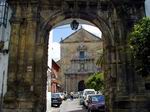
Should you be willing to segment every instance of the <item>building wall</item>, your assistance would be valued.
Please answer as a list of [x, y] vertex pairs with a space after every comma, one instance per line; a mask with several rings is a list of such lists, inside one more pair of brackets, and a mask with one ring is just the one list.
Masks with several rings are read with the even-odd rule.
[[56, 93], [57, 91], [57, 83], [52, 83], [51, 86], [51, 91], [52, 93]]
[[54, 60], [52, 60], [52, 64], [51, 73], [50, 72], [51, 76], [51, 92], [53, 92], [54, 93], [59, 91], [59, 89], [57, 85], [59, 84], [59, 77], [58, 79], [60, 67], [59, 66]]
[[51, 92], [53, 93], [57, 92], [57, 81], [58, 79], [57, 78], [58, 74], [56, 69], [52, 67], [51, 72]]
[[[64, 43], [66, 44], [61, 44], [61, 64], [63, 64], [63, 66], [61, 66], [61, 71], [64, 72], [63, 70], [64, 70], [69, 67], [70, 63], [71, 63], [70, 61], [74, 55], [77, 51], [77, 47], [78, 47], [80, 43], [70, 43], [72, 44], [68, 43]], [[89, 52], [93, 58], [94, 56], [95, 61], [94, 59], [95, 63], [98, 58], [99, 54], [97, 51], [102, 48], [102, 43], [100, 42], [88, 42], [83, 44], [86, 45], [88, 50], [88, 54]]]
[[146, 16], [150, 16], [150, 0], [145, 0], [145, 6]]
[[2, 95], [4, 96], [7, 90], [7, 80], [8, 66], [8, 62], [9, 52], [7, 53], [5, 52], [4, 54], [3, 50], [7, 50], [9, 49], [9, 45], [10, 35], [11, 27], [9, 21], [11, 17], [11, 14], [12, 12], [10, 8], [8, 10], [8, 15], [7, 24], [5, 28], [2, 24], [0, 27], [0, 41], [3, 41], [4, 42], [4, 46], [1, 52], [0, 53], [0, 95], [4, 94]]
[[[92, 41], [86, 41], [86, 37], [84, 41], [84, 42], [74, 40], [71, 42], [67, 42], [61, 43], [61, 58], [60, 62], [61, 72], [62, 80], [64, 88], [64, 91], [69, 91], [67, 92], [73, 91], [77, 91], [78, 89], [78, 82], [82, 80], [86, 81], [85, 80], [89, 77], [89, 74], [84, 74], [81, 76], [79, 75], [65, 76], [65, 74], [64, 74], [67, 68], [68, 69], [71, 65], [71, 58], [72, 60], [75, 56], [76, 58], [77, 53], [77, 49], [82, 42], [87, 48], [87, 51], [90, 57], [95, 59], [94, 60], [94, 62], [96, 66], [96, 62], [100, 54], [99, 55], [99, 50], [102, 50], [103, 48], [103, 44], [102, 40], [94, 41], [90, 40]], [[87, 35], [83, 33], [82, 34], [83, 37], [90, 36], [92, 37], [90, 38], [96, 38], [91, 36], [94, 36], [92, 35]], [[72, 35], [75, 36], [81, 36], [81, 33], [80, 33], [76, 35]], [[76, 65], [75, 68], [77, 67]]]
[[52, 70], [48, 69], [47, 74], [47, 92], [51, 92], [51, 71]]
[[87, 75], [84, 74], [82, 75], [72, 75], [66, 76], [66, 80], [65, 78], [66, 82], [67, 87], [66, 85], [66, 91], [70, 92], [74, 91], [74, 92], [78, 91], [78, 85], [80, 81], [84, 81], [85, 83], [86, 79], [89, 79], [87, 78], [91, 75], [89, 74], [90, 75], [86, 74]]

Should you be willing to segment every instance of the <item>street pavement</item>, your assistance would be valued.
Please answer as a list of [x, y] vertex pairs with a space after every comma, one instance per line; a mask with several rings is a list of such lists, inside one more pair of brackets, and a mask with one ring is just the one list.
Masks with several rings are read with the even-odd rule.
[[72, 100], [68, 99], [65, 101], [63, 101], [60, 107], [61, 108], [55, 107], [51, 107], [51, 110], [47, 111], [50, 112], [87, 112], [87, 111], [83, 106], [79, 104], [79, 99], [76, 99]]

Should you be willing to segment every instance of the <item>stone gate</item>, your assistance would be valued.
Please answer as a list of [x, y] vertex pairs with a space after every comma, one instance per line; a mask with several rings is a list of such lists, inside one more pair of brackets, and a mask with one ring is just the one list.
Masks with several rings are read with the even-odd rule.
[[104, 55], [105, 63], [104, 67], [105, 73], [105, 80], [106, 84], [105, 91], [107, 103], [109, 108], [109, 112], [148, 112], [150, 111], [149, 107], [150, 103], [147, 90], [145, 90], [144, 84], [144, 80], [139, 76], [135, 75], [132, 64], [128, 59], [128, 56], [126, 50], [126, 44], [127, 36], [132, 27], [135, 22], [145, 16], [144, 7], [144, 0], [23, 0], [8, 0], [9, 5], [12, 9], [13, 12], [11, 20], [10, 19], [12, 29], [11, 34], [9, 53], [10, 54], [9, 63], [8, 79], [7, 83], [8, 89], [4, 101], [3, 112], [46, 112], [46, 93], [47, 67], [48, 47], [48, 43], [49, 31], [55, 26], [59, 23], [67, 19], [72, 18], [79, 18], [90, 22], [96, 26], [102, 31], [104, 42]]

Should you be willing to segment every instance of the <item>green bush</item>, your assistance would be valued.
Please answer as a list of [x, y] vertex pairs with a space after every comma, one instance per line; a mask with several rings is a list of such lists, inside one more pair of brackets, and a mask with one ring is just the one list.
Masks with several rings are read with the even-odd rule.
[[98, 90], [103, 91], [104, 89], [104, 77], [103, 73], [98, 73], [100, 72], [96, 73], [90, 76], [85, 83], [87, 88], [95, 89], [96, 91], [100, 91]]
[[129, 39], [128, 44], [129, 42], [129, 48], [132, 52], [133, 57], [134, 61], [134, 66], [137, 73], [142, 75], [143, 76], [148, 76], [146, 75], [150, 74], [150, 18], [146, 17], [144, 18], [135, 24], [135, 25], [132, 31], [129, 35]]

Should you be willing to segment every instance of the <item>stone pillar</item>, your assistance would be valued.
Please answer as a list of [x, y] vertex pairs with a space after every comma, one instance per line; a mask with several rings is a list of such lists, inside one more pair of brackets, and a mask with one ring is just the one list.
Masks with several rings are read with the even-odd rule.
[[127, 95], [127, 86], [126, 82], [127, 84], [126, 79], [127, 72], [126, 69], [127, 71], [126, 66], [126, 60], [125, 62], [126, 57], [125, 50], [124, 52], [123, 46], [117, 46], [116, 49], [116, 57], [117, 71], [117, 94], [121, 96]]
[[[49, 31], [46, 31], [44, 35], [45, 36], [40, 37], [41, 38], [40, 41], [37, 39], [36, 38], [35, 48], [35, 52], [34, 59], [35, 57], [35, 61], [34, 65], [35, 63], [34, 80], [34, 91], [35, 103], [34, 112], [46, 112], [46, 96], [47, 80], [47, 75], [48, 63], [47, 65], [48, 59], [48, 43], [49, 35]], [[39, 30], [37, 30], [36, 33], [39, 34], [39, 35], [36, 36], [38, 39], [40, 35], [41, 36], [40, 34], [44, 34], [43, 33], [43, 32]], [[39, 27], [41, 26], [36, 26]]]
[[34, 90], [35, 104], [34, 111], [37, 112], [45, 112], [46, 110], [45, 111], [46, 107], [46, 90], [47, 84], [46, 86], [47, 82], [47, 73], [46, 75], [47, 71], [47, 62], [44, 61], [47, 61], [46, 55], [47, 57], [46, 51], [44, 51], [44, 47], [43, 44], [36, 44], [35, 57], [35, 69], [34, 73], [35, 71], [34, 82], [34, 88], [35, 86]]
[[[113, 104], [113, 112], [149, 112], [148, 109], [148, 107], [149, 101], [146, 101], [146, 97], [144, 91], [142, 81], [139, 76], [136, 76], [133, 66], [134, 62], [133, 61], [129, 62], [129, 59], [132, 58], [128, 56], [127, 47], [127, 42], [128, 34], [131, 30], [131, 29], [134, 24], [134, 22], [141, 18], [143, 14], [143, 8], [142, 3], [137, 3], [138, 5], [123, 7], [121, 7], [126, 5], [122, 4], [118, 11], [118, 16], [120, 19], [121, 20], [118, 25], [120, 27], [115, 31], [120, 31], [119, 29], [121, 29], [121, 32], [118, 36], [119, 38], [118, 44], [116, 45], [117, 67], [117, 94]], [[139, 96], [139, 90], [141, 94]], [[119, 15], [119, 13], [122, 14], [124, 15]]]
[[14, 6], [16, 6], [16, 10], [14, 12], [15, 16], [12, 17], [11, 22], [12, 32], [11, 30], [10, 48], [10, 52], [8, 78], [8, 90], [5, 96], [4, 103], [4, 107], [3, 111], [6, 112], [18, 112], [16, 111], [23, 112], [33, 112], [35, 98], [34, 95], [34, 81], [35, 71], [34, 73], [35, 67], [35, 57], [34, 59], [35, 51], [35, 43], [36, 35], [37, 21], [33, 17], [31, 7], [28, 3], [28, 8], [24, 6], [26, 6], [27, 5], [22, 5], [18, 3], [15, 3]]
[[[18, 85], [17, 82], [16, 77], [17, 79], [18, 64], [17, 66], [18, 62], [18, 53], [19, 37], [18, 32], [19, 34], [20, 24], [21, 20], [18, 19], [18, 20], [13, 21], [13, 23], [11, 23], [11, 30], [12, 28], [11, 33], [10, 43], [9, 54], [9, 60], [8, 75], [7, 86], [8, 84], [7, 88], [7, 92], [5, 96], [4, 103], [4, 108], [16, 108], [17, 106], [17, 101], [16, 103], [17, 95], [17, 90], [16, 86]], [[10, 103], [7, 103], [8, 102]]]
[[122, 55], [119, 49], [121, 49], [117, 46], [108, 46], [110, 47], [106, 47], [105, 51], [106, 61], [105, 71], [105, 75], [107, 75], [106, 78], [106, 97], [108, 97], [109, 101], [109, 105], [108, 103], [110, 110], [108, 111], [112, 112], [116, 112], [114, 110], [115, 106], [114, 108], [114, 102], [119, 99], [117, 98], [123, 97], [127, 95], [126, 82], [127, 84], [126, 80], [126, 76], [125, 61], [124, 62], [125, 56], [123, 53]]
[[106, 48], [105, 46], [104, 53], [104, 61], [105, 59], [104, 66], [104, 70], [105, 86], [105, 93], [107, 106], [109, 107], [109, 111], [112, 112], [113, 107], [112, 102], [114, 98], [114, 94], [115, 95], [114, 93], [116, 88], [115, 89], [116, 81], [115, 83], [116, 78], [114, 69], [113, 68], [112, 57], [113, 59], [114, 54], [112, 48], [111, 50], [112, 46], [107, 46]]

